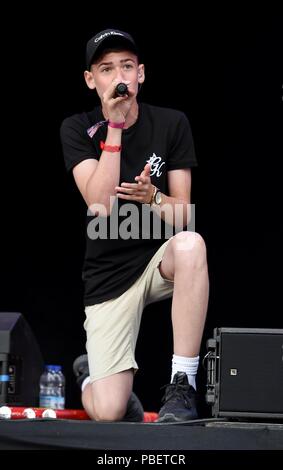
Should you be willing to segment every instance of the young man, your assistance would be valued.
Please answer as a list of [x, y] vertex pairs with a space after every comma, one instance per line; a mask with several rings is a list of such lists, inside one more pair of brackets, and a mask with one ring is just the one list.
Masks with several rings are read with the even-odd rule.
[[[87, 43], [85, 80], [88, 87], [96, 91], [102, 103], [91, 112], [75, 115], [64, 120], [60, 130], [66, 167], [73, 172], [74, 179], [88, 207], [86, 252], [83, 273], [85, 288], [85, 307], [86, 319], [84, 325], [87, 335], [87, 356], [75, 360], [75, 370], [82, 384], [82, 402], [91, 419], [111, 421], [126, 419], [138, 421], [143, 419], [143, 411], [137, 398], [132, 392], [134, 374], [138, 367], [134, 355], [141, 317], [145, 305], [173, 296], [172, 305], [172, 319], [174, 346], [171, 383], [167, 386], [163, 405], [159, 414], [159, 421], [178, 421], [198, 418], [195, 403], [195, 378], [198, 366], [200, 346], [208, 303], [208, 276], [205, 244], [201, 236], [192, 232], [179, 230], [189, 223], [191, 179], [191, 167], [196, 165], [192, 135], [188, 121], [183, 113], [170, 109], [160, 108], [137, 102], [138, 91], [145, 78], [144, 64], [140, 63], [135, 41], [128, 33], [109, 29], [99, 33]], [[178, 225], [179, 233], [166, 238], [166, 229]]]

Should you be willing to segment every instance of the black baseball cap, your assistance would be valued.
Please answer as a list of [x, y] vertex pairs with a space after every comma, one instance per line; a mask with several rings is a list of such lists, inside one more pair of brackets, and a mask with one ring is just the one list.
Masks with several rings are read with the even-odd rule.
[[89, 70], [94, 61], [96, 55], [100, 54], [105, 48], [111, 48], [111, 46], [115, 47], [119, 46], [124, 47], [138, 55], [137, 47], [134, 40], [130, 34], [116, 29], [107, 29], [98, 33], [87, 42], [86, 51], [86, 64], [87, 70]]

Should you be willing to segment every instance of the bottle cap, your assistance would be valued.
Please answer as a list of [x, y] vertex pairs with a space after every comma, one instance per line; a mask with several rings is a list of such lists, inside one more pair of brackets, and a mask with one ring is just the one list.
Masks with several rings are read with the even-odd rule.
[[44, 367], [48, 370], [54, 370], [56, 372], [61, 371], [62, 367], [59, 365], [47, 365]]

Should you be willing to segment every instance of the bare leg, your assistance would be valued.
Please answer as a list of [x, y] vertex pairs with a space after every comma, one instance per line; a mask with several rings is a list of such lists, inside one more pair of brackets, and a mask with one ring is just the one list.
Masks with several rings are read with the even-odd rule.
[[99, 421], [119, 421], [124, 417], [126, 410], [128, 401], [132, 390], [133, 382], [133, 370], [127, 370], [98, 380], [86, 386], [82, 394], [82, 403], [88, 415], [93, 419]]
[[200, 346], [205, 322], [208, 303], [209, 285], [205, 243], [199, 234], [191, 232], [182, 232], [174, 236], [166, 248], [160, 268], [161, 275], [165, 278], [174, 280], [174, 288], [172, 304], [172, 319], [174, 346], [174, 354], [187, 357], [194, 357], [199, 354]]

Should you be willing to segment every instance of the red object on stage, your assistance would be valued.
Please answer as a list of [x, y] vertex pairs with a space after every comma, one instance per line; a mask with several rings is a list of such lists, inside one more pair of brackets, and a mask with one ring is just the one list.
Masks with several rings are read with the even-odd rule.
[[52, 418], [63, 419], [86, 420], [90, 419], [85, 411], [80, 409], [74, 409], [54, 410], [45, 408], [31, 407], [12, 407], [4, 406], [0, 408], [0, 418], [4, 419], [8, 419], [45, 418], [49, 417]]
[[[83, 420], [91, 420], [87, 414], [84, 410], [80, 409], [72, 409], [56, 410], [46, 408], [30, 407], [14, 407], [2, 406], [0, 409], [0, 419], [10, 419], [14, 420], [19, 419], [52, 418], [62, 419]], [[158, 413], [152, 412], [144, 412], [144, 418], [143, 422], [155, 422], [158, 417]]]
[[155, 422], [158, 418], [158, 413], [154, 412], [144, 412], [144, 418], [143, 422]]
[[[86, 410], [78, 409], [65, 409], [63, 410], [53, 410], [56, 414], [56, 418], [60, 419], [64, 419], [83, 420], [91, 420], [85, 411]], [[48, 416], [49, 415], [45, 416], [48, 417]]]

